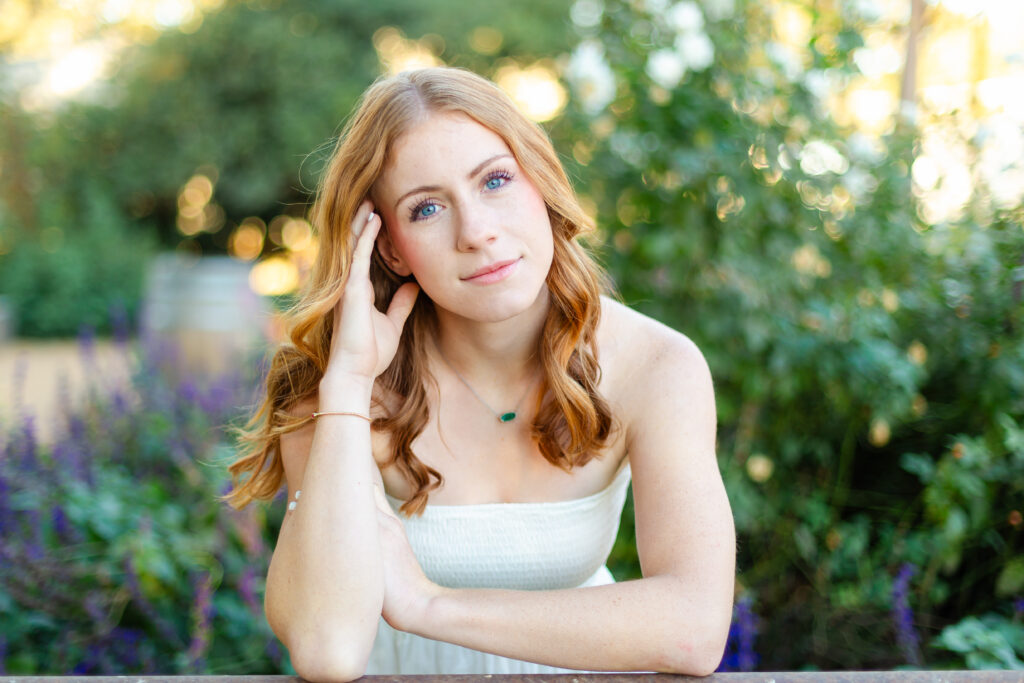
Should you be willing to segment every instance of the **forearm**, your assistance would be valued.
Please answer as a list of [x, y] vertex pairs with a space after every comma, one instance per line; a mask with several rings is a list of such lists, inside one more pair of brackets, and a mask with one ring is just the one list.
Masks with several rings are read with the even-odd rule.
[[[318, 419], [301, 483], [294, 484], [302, 492], [294, 509], [286, 513], [287, 534], [283, 528], [267, 579], [267, 616], [295, 659], [305, 647], [323, 653], [345, 649], [356, 660], [372, 646], [383, 602], [383, 586], [373, 487], [375, 479], [368, 421], [352, 416], [325, 416]], [[368, 414], [369, 389], [351, 385], [343, 390], [321, 393], [320, 410], [343, 410]]]
[[703, 675], [714, 670], [723, 651], [731, 610], [720, 595], [716, 605], [706, 591], [695, 590], [674, 577], [665, 575], [603, 586], [549, 591], [527, 591], [476, 589], [440, 589], [413, 630], [420, 635], [508, 657], [559, 667], [609, 671], [660, 671]]

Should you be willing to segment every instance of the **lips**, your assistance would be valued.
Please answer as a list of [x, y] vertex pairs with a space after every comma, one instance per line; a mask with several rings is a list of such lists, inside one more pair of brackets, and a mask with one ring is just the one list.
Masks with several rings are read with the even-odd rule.
[[474, 272], [470, 275], [461, 279], [464, 281], [482, 284], [500, 281], [511, 274], [515, 269], [521, 259], [518, 258], [500, 261], [485, 266]]

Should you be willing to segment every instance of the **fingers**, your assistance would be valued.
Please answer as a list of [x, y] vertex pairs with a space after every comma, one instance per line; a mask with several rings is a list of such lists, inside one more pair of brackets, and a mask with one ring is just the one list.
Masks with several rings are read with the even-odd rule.
[[370, 200], [364, 200], [359, 206], [353, 219], [351, 227], [353, 236], [357, 239], [362, 233], [367, 222], [375, 207]]
[[351, 273], [359, 277], [368, 277], [371, 259], [376, 238], [381, 227], [380, 217], [375, 213], [370, 213], [357, 239], [352, 259]]
[[[339, 310], [343, 300], [342, 293], [348, 289], [347, 285], [351, 280], [352, 271], [356, 268], [356, 261], [360, 253], [360, 245], [366, 241], [361, 239], [366, 232], [367, 223], [376, 219], [379, 228], [379, 219], [373, 211], [375, 205], [369, 200], [364, 200], [358, 207], [351, 224], [350, 232], [348, 236], [351, 256], [345, 286], [339, 289], [339, 298], [336, 304]], [[375, 237], [375, 233], [369, 240], [369, 248], [364, 246], [361, 250], [371, 252]], [[363, 273], [368, 274], [369, 268], [369, 258], [367, 258]], [[336, 317], [335, 324], [339, 321]]]
[[414, 306], [420, 290], [419, 284], [410, 282], [402, 285], [394, 294], [388, 307], [387, 316], [392, 322], [398, 330], [402, 329]]

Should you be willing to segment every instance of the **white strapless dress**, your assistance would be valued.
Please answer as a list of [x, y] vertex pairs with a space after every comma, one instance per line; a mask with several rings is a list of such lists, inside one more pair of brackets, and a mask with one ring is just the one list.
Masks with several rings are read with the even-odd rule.
[[[615, 582], [605, 564], [616, 537], [630, 479], [630, 466], [626, 460], [605, 490], [583, 498], [550, 503], [505, 503], [466, 505], [427, 505], [423, 515], [408, 517], [400, 513], [410, 544], [428, 579], [450, 588], [498, 588], [528, 590], [545, 590], [602, 585]], [[512, 659], [398, 631], [381, 619], [366, 675], [431, 674], [498, 674], [575, 673], [571, 670]], [[403, 501], [387, 496], [395, 512]]]

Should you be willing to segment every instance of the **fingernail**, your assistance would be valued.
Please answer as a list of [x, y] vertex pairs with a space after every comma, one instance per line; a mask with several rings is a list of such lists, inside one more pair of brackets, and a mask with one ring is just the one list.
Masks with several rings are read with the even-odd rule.
[[377, 216], [376, 216], [375, 212], [372, 212], [368, 215], [366, 223], [368, 224], [374, 220]]

